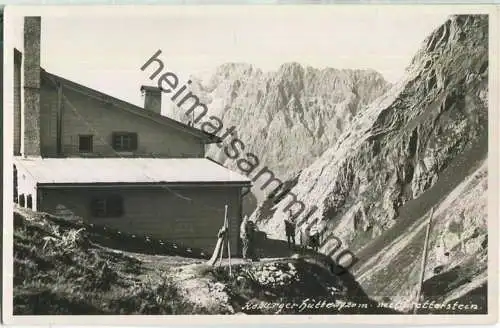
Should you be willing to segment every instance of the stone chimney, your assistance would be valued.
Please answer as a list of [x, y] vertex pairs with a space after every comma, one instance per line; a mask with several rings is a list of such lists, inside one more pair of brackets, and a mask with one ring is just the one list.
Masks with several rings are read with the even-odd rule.
[[23, 148], [22, 152], [25, 157], [41, 157], [40, 122], [40, 53], [41, 31], [41, 17], [24, 17], [24, 106], [23, 110], [24, 114]]
[[154, 112], [158, 114], [161, 114], [161, 104], [162, 92], [160, 88], [151, 86], [146, 86], [142, 85], [140, 89], [144, 97], [144, 108], [147, 110]]
[[14, 97], [13, 101], [14, 113], [14, 156], [21, 156], [21, 139], [22, 124], [21, 107], [22, 99], [21, 101], [22, 93], [21, 83], [22, 79], [22, 53], [18, 50], [14, 48], [14, 75], [13, 86], [14, 88], [13, 93]]

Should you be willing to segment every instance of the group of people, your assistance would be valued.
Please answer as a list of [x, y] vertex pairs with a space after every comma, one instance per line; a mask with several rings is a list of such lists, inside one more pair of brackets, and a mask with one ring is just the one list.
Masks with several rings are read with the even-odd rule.
[[[320, 231], [315, 224], [313, 227], [300, 230], [299, 235], [299, 246], [304, 248], [309, 246], [315, 251], [319, 250], [320, 242]], [[287, 240], [287, 244], [289, 249], [294, 249], [297, 245], [295, 240], [296, 232], [296, 224], [291, 216], [285, 220], [285, 233]]]
[[[256, 234], [257, 230], [254, 222], [246, 216], [243, 219], [240, 229], [240, 237], [242, 241], [243, 254], [243, 258], [252, 260], [256, 259], [255, 244]], [[299, 246], [304, 247], [310, 246], [314, 251], [318, 251], [320, 244], [320, 232], [316, 225], [311, 228], [302, 229], [299, 234]], [[296, 224], [291, 215], [284, 220], [287, 243], [289, 249], [295, 249], [297, 244], [295, 239], [296, 233]]]

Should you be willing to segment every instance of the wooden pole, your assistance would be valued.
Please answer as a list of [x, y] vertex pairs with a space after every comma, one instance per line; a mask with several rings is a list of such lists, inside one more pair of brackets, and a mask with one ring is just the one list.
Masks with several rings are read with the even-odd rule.
[[228, 254], [229, 270], [229, 274], [230, 278], [232, 276], [231, 261], [231, 255], [230, 242], [231, 244], [230, 231], [229, 220], [227, 216], [228, 205], [225, 205], [225, 224], [227, 231], [227, 242]]
[[227, 238], [226, 223], [226, 212], [225, 214], [223, 224], [223, 229], [224, 231], [223, 238], [221, 246], [220, 256], [219, 261], [219, 268], [222, 264], [222, 261], [225, 248], [225, 243]]
[[222, 263], [225, 246], [224, 244], [225, 240], [225, 237], [223, 237], [223, 239], [220, 253], [219, 260], [219, 267], [222, 266]]
[[428, 241], [430, 233], [431, 225], [433, 217], [434, 211], [434, 207], [432, 207], [431, 210], [428, 222], [427, 227], [424, 244], [424, 246], [421, 265], [421, 269], [418, 288], [417, 292], [416, 303], [414, 306], [414, 314], [417, 314], [418, 308], [417, 306], [420, 301], [422, 292], [424, 279], [426, 262], [427, 258], [428, 250]]

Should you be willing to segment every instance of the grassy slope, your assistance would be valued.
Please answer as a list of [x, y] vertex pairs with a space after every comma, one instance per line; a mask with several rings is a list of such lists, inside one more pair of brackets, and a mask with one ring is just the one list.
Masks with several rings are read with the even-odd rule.
[[20, 208], [14, 214], [14, 315], [53, 314], [162, 314], [204, 312], [182, 298], [179, 291], [166, 270], [156, 270], [145, 265], [141, 260], [93, 243], [90, 238], [92, 234], [80, 223], [69, 222], [46, 215], [31, 212]]

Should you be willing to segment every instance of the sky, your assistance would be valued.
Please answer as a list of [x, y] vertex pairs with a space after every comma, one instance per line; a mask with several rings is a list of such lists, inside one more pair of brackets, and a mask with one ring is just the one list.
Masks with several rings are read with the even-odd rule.
[[[149, 9], [120, 11], [116, 9], [111, 10], [87, 11], [77, 8], [60, 11], [47, 11], [42, 14], [42, 45], [41, 60], [43, 68], [50, 72], [141, 106], [143, 102], [139, 89], [142, 84], [153, 84], [148, 79], [149, 74], [139, 69], [159, 48], [167, 70], [175, 73], [186, 81], [191, 74], [206, 74], [221, 64], [229, 62], [247, 62], [266, 71], [276, 70], [282, 63], [295, 62], [318, 68], [370, 68], [378, 71], [390, 82], [396, 82], [401, 76], [425, 38], [453, 12], [453, 7], [409, 7], [401, 6], [396, 10], [379, 6], [359, 9], [347, 9], [341, 6], [294, 6], [286, 8], [247, 6], [232, 6], [224, 8], [213, 6], [200, 9], [194, 6], [160, 8], [149, 5]], [[22, 50], [23, 15], [13, 14], [9, 22], [14, 46]]]

